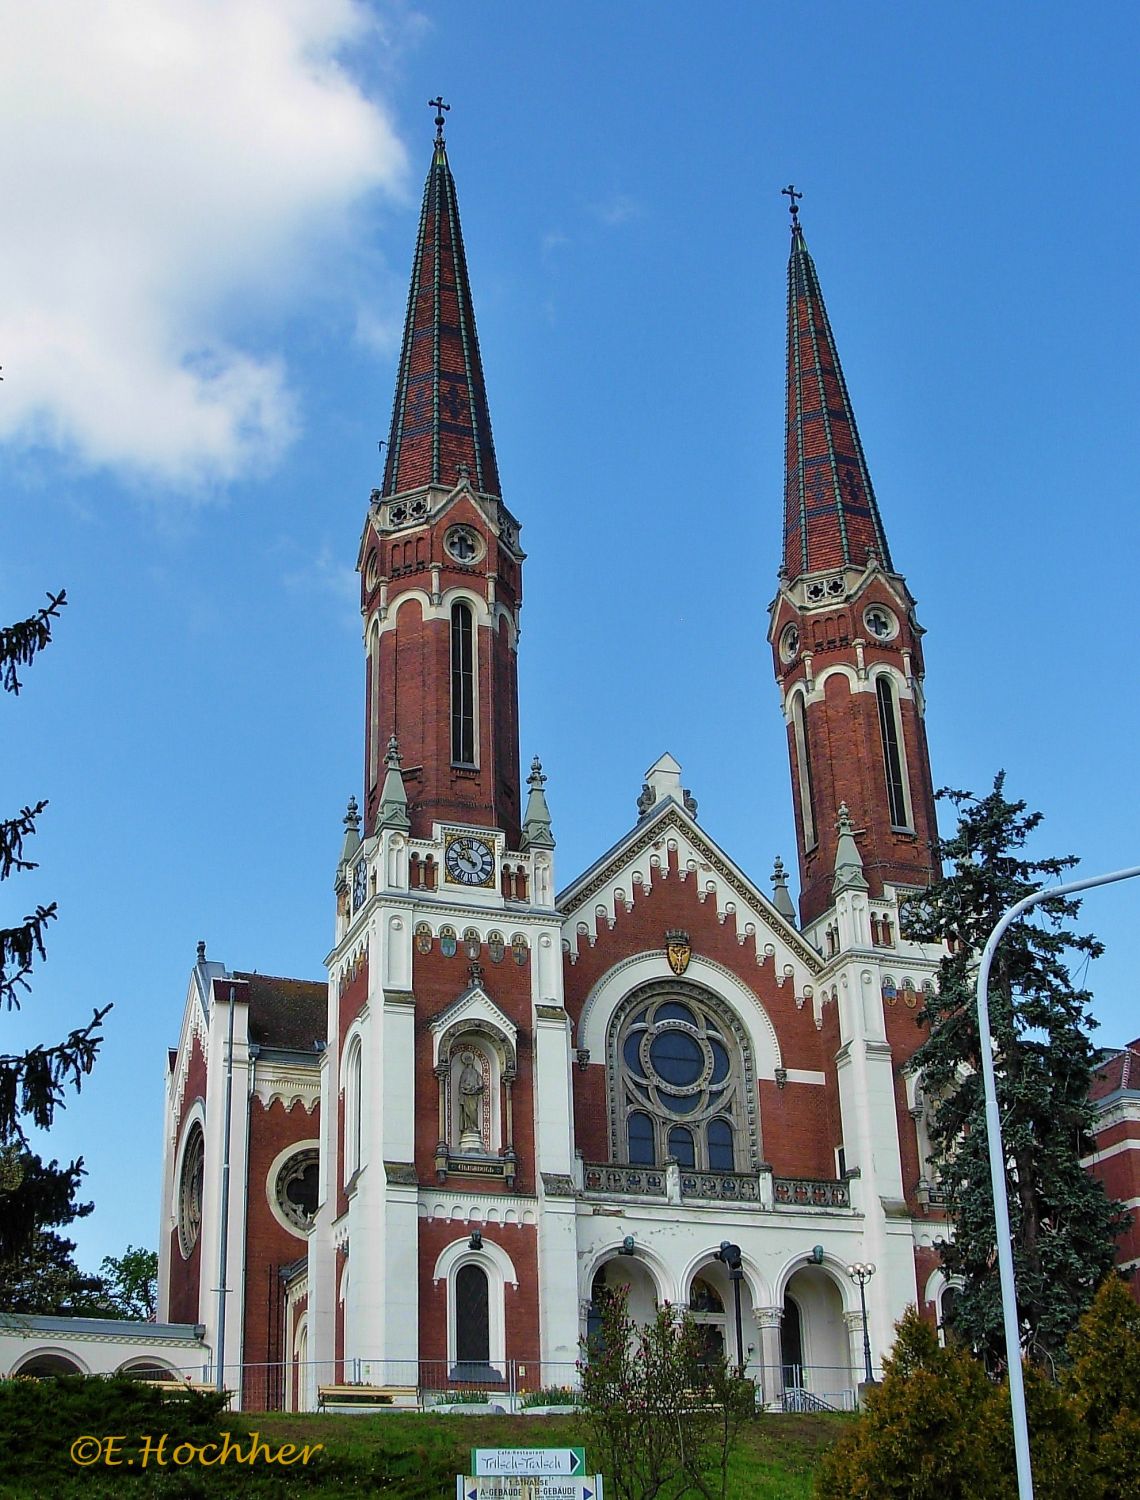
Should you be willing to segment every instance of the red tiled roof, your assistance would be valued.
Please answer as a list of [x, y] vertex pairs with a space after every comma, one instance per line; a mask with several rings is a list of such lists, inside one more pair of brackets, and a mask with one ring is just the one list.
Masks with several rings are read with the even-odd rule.
[[327, 1031], [327, 983], [235, 971], [234, 978], [248, 984], [249, 1024], [249, 1041], [263, 1046], [315, 1053], [315, 1043], [324, 1041]]
[[1095, 1071], [1090, 1089], [1090, 1097], [1095, 1101], [1118, 1091], [1128, 1089], [1140, 1089], [1140, 1039], [1136, 1039], [1118, 1052], [1112, 1055]]

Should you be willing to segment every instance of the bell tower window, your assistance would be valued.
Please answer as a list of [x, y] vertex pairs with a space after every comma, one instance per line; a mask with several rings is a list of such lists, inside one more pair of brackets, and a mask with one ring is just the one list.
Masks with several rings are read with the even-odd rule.
[[453, 763], [464, 766], [475, 766], [474, 633], [471, 607], [466, 602], [457, 601], [451, 607], [451, 758]]
[[802, 819], [805, 851], [814, 848], [817, 842], [814, 796], [807, 720], [803, 695], [797, 693], [792, 701], [792, 716], [798, 775], [798, 785]]
[[910, 827], [906, 797], [906, 786], [903, 768], [897, 707], [893, 686], [889, 677], [880, 674], [876, 680], [876, 689], [890, 820], [893, 827], [906, 828]]

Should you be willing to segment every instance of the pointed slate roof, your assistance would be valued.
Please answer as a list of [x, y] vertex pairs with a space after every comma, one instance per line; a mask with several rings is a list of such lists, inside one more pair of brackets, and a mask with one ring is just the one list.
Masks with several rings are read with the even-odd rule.
[[787, 418], [785, 458], [784, 570], [791, 581], [803, 574], [848, 565], [864, 566], [873, 552], [886, 569], [892, 569], [890, 555], [816, 271], [797, 218], [793, 217], [792, 243], [788, 274]]
[[497, 496], [501, 495], [455, 188], [440, 128], [426, 182], [413, 266], [382, 491], [385, 497], [432, 483], [454, 486], [464, 470], [475, 490]]

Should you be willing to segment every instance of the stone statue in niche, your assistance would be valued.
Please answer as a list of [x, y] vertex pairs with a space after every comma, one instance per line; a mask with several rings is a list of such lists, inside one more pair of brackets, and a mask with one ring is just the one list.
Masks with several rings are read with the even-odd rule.
[[485, 1090], [483, 1073], [474, 1052], [469, 1048], [460, 1053], [459, 1061], [461, 1066], [458, 1081], [458, 1098], [460, 1135], [459, 1148], [461, 1152], [481, 1152], [484, 1148], [481, 1124], [482, 1097]]

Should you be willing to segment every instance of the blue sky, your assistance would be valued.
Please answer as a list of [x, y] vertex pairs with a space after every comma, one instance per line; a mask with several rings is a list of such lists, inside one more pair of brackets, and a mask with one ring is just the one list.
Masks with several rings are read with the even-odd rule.
[[[1076, 851], [1089, 874], [1140, 862], [1131, 643], [1136, 624], [1137, 18], [1133, 6], [826, 4], [486, 4], [440, 0], [428, 9], [337, 0], [155, 0], [150, 7], [51, 0], [6, 9], [0, 76], [0, 171], [6, 184], [0, 303], [0, 610], [14, 619], [63, 586], [71, 601], [54, 643], [3, 710], [0, 769], [6, 807], [48, 796], [35, 851], [41, 869], [3, 887], [6, 920], [54, 898], [61, 914], [25, 1012], [4, 1019], [6, 1047], [53, 1036], [114, 1001], [98, 1068], [51, 1136], [52, 1153], [85, 1155], [96, 1213], [77, 1228], [82, 1263], [157, 1238], [162, 1081], [198, 939], [230, 967], [318, 978], [333, 934], [332, 880], [345, 801], [360, 783], [362, 670], [353, 563], [389, 410], [435, 92], [444, 94], [504, 494], [529, 551], [520, 668], [523, 756], [543, 755], [562, 886], [632, 824], [643, 770], [667, 748], [680, 759], [706, 828], [759, 880], [794, 853], [784, 736], [764, 633], [779, 555], [788, 180], [796, 183], [889, 536], [927, 628], [928, 722], [936, 783], [983, 790], [1002, 765], [1011, 791], [1047, 813], [1040, 852]], [[1110, 946], [1089, 973], [1105, 1043], [1140, 1033], [1128, 959], [1140, 892], [1122, 887], [1090, 898], [1086, 921]]]

